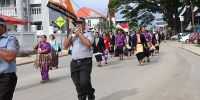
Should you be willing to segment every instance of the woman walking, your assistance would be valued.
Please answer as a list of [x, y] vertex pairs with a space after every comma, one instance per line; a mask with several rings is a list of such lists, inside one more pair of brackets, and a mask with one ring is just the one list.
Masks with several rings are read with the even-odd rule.
[[154, 31], [153, 37], [155, 41], [155, 49], [156, 47], [155, 53], [159, 53], [159, 48], [161, 41], [161, 36], [159, 32], [158, 33], [157, 29], [154, 29], [155, 33]]
[[51, 54], [50, 56], [51, 49], [51, 45], [45, 40], [47, 39], [46, 35], [41, 35], [40, 40], [41, 41], [37, 43], [32, 47], [37, 50], [38, 58], [37, 56], [38, 60], [37, 59], [36, 63], [39, 67], [41, 72], [41, 76], [42, 78], [41, 83], [45, 83], [49, 81], [49, 74], [48, 74], [51, 62]]
[[116, 51], [119, 55], [119, 57], [120, 59], [118, 60], [124, 60], [123, 55], [123, 50], [125, 43], [125, 38], [123, 34], [121, 33], [123, 32], [118, 31], [118, 32], [115, 38]]
[[50, 67], [51, 71], [53, 67], [54, 68], [58, 69], [59, 55], [59, 48], [61, 51], [61, 49], [55, 39], [55, 35], [52, 34], [48, 37], [50, 38], [49, 44], [50, 43], [52, 48], [51, 52], [52, 56], [51, 69]]
[[110, 41], [109, 34], [105, 33], [103, 34], [104, 44], [105, 46], [103, 54], [105, 62], [106, 65], [107, 63], [109, 53]]
[[110, 41], [110, 45], [109, 52], [112, 58], [112, 55], [113, 57], [115, 50], [114, 52], [115, 42], [115, 37], [112, 32], [111, 30], [109, 33]]
[[150, 33], [146, 30], [145, 31], [145, 27], [141, 27], [140, 30], [141, 32], [145, 37], [147, 44], [147, 46], [144, 50], [144, 58], [145, 56], [144, 61], [147, 62], [145, 61], [150, 62], [150, 57], [149, 57], [151, 53], [150, 52], [150, 48], [152, 45], [152, 38]]
[[101, 63], [102, 59], [102, 54], [105, 46], [104, 45], [104, 41], [102, 37], [100, 37], [99, 32], [96, 32], [95, 35], [95, 40], [93, 46], [93, 52], [95, 56], [97, 62], [97, 66], [100, 67], [102, 67]]
[[142, 33], [140, 33], [139, 29], [136, 34], [132, 37], [132, 43], [135, 49], [135, 53], [139, 62], [139, 66], [144, 66], [144, 61], [143, 63], [144, 55], [144, 50], [146, 46], [147, 48], [147, 43], [145, 37]]

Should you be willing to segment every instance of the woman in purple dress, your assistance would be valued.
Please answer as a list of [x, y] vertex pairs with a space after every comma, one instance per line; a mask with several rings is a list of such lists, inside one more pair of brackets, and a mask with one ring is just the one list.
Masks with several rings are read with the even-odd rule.
[[49, 81], [49, 74], [48, 74], [51, 62], [51, 58], [52, 58], [50, 54], [51, 52], [51, 45], [45, 40], [47, 39], [46, 35], [41, 35], [40, 40], [40, 42], [35, 44], [33, 47], [33, 48], [37, 50], [37, 55], [38, 53], [36, 63], [39, 67], [41, 72], [41, 76], [42, 78], [41, 83], [45, 83]]
[[119, 55], [120, 59], [118, 60], [124, 60], [123, 55], [123, 50], [125, 43], [125, 36], [121, 33], [123, 32], [118, 31], [117, 36], [116, 34], [115, 41], [116, 49]]
[[141, 32], [145, 37], [147, 43], [147, 47], [144, 48], [144, 58], [145, 56], [144, 61], [147, 62], [145, 61], [150, 62], [150, 57], [149, 57], [151, 53], [150, 54], [150, 49], [152, 45], [152, 37], [150, 33], [146, 30], [145, 31], [145, 27], [141, 27], [140, 30]]

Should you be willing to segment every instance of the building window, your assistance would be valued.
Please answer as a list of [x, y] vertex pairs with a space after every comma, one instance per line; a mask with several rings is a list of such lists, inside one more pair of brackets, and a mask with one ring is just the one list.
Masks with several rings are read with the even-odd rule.
[[16, 0], [0, 0], [0, 6], [3, 7], [12, 7], [16, 5], [15, 2], [16, 4]]

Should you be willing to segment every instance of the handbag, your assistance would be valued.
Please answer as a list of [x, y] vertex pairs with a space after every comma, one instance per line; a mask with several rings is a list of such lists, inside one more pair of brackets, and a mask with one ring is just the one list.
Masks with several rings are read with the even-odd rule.
[[38, 53], [36, 56], [36, 59], [33, 64], [33, 68], [38, 69], [39, 65], [38, 64]]

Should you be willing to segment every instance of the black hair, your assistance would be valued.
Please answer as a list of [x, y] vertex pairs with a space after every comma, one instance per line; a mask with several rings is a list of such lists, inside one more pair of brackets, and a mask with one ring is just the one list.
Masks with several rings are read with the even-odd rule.
[[47, 36], [45, 35], [41, 35], [41, 37], [44, 36], [45, 38], [46, 40], [47, 38]]

